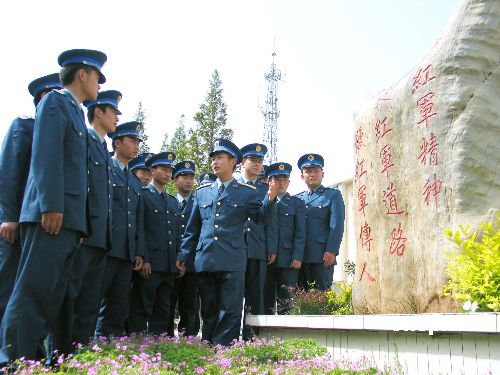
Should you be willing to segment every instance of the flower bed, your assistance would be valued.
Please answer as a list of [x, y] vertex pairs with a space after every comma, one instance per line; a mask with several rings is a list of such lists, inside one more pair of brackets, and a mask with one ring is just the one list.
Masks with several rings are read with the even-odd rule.
[[53, 373], [62, 374], [202, 374], [362, 374], [388, 374], [388, 370], [381, 372], [365, 359], [355, 362], [342, 361], [338, 362], [332, 360], [325, 347], [318, 345], [314, 340], [296, 339], [281, 341], [258, 340], [251, 343], [240, 342], [228, 348], [212, 347], [196, 338], [176, 338], [144, 336], [134, 336], [100, 341], [93, 346], [80, 348], [77, 354], [72, 357], [59, 356], [56, 368], [44, 367], [40, 362], [26, 361], [19, 361], [16, 374], [27, 374]]

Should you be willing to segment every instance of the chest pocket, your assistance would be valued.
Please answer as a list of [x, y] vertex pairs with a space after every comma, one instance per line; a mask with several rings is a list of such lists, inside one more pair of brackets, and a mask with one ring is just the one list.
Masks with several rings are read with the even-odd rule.
[[125, 190], [126, 188], [124, 184], [122, 183], [113, 183], [113, 199], [118, 200], [125, 196]]
[[315, 202], [314, 206], [309, 205], [309, 207], [307, 210], [308, 217], [316, 219], [323, 219], [328, 218], [330, 212], [330, 208], [331, 202], [325, 201], [318, 201], [320, 202]]
[[88, 165], [91, 176], [90, 177], [95, 181], [101, 181], [106, 180], [106, 165], [103, 164], [103, 162], [89, 153], [89, 161]]

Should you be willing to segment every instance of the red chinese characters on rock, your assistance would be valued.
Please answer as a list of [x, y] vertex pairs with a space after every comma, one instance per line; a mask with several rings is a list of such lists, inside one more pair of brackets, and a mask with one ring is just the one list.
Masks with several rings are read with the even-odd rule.
[[360, 211], [362, 212], [364, 217], [365, 217], [365, 209], [368, 205], [366, 201], [366, 185], [362, 185], [358, 190], [358, 200], [359, 206], [358, 211]]
[[427, 165], [428, 161], [430, 166], [439, 166], [438, 149], [438, 144], [437, 139], [434, 133], [431, 133], [429, 140], [422, 138], [422, 142], [420, 148], [421, 152], [417, 159], [420, 160], [423, 165]]
[[387, 178], [389, 177], [389, 168], [393, 167], [391, 150], [392, 148], [390, 144], [388, 144], [384, 146], [384, 147], [380, 152], [380, 162], [381, 160], [382, 167], [381, 174], [385, 173]]
[[365, 262], [362, 269], [359, 280], [360, 282], [363, 278], [365, 274], [367, 278], [370, 282], [374, 282], [377, 280], [371, 275], [370, 274], [366, 269], [367, 265], [367, 263]]
[[361, 127], [356, 131], [355, 138], [355, 143], [354, 143], [356, 151], [357, 153], [361, 148], [363, 146], [364, 146], [363, 142], [363, 138], [364, 134], [361, 128]]
[[362, 176], [367, 174], [367, 171], [364, 164], [365, 162], [364, 158], [362, 161], [356, 161], [355, 172], [355, 181], [358, 181]]
[[383, 193], [383, 201], [385, 205], [387, 210], [386, 215], [399, 215], [404, 214], [404, 210], [400, 210], [398, 207], [397, 198], [396, 193], [397, 195], [396, 187], [392, 181], [390, 181], [389, 185], [385, 191]]
[[437, 77], [432, 75], [431, 70], [432, 66], [430, 63], [429, 65], [423, 69], [421, 68], [420, 67], [412, 79], [412, 86], [413, 88], [412, 93], [415, 93], [420, 87], [425, 85], [429, 82], [433, 81]]
[[376, 121], [374, 128], [376, 137], [377, 138], [377, 142], [382, 138], [388, 133], [392, 131], [392, 128], [387, 128], [387, 121], [388, 121], [387, 117], [382, 118], [384, 119], [377, 118]]
[[392, 256], [395, 252], [398, 256], [403, 256], [405, 251], [406, 244], [407, 238], [403, 236], [403, 231], [401, 228], [401, 224], [400, 222], [397, 228], [393, 228], [391, 232], [391, 242], [389, 248], [389, 252]]
[[438, 203], [439, 195], [441, 192], [442, 184], [442, 180], [438, 179], [436, 174], [434, 173], [432, 179], [426, 179], [426, 182], [423, 188], [422, 196], [424, 197], [424, 201], [427, 206], [430, 206], [431, 198], [434, 197], [435, 207], [438, 208]]
[[371, 242], [373, 239], [371, 235], [371, 228], [365, 220], [365, 224], [361, 226], [360, 237], [360, 238], [362, 242], [362, 247], [369, 252], [371, 251]]
[[430, 92], [418, 99], [416, 103], [416, 107], [418, 108], [420, 114], [420, 118], [417, 124], [421, 124], [425, 122], [425, 126], [428, 127], [429, 119], [437, 114], [434, 110], [434, 103], [432, 100], [435, 95], [433, 92]]

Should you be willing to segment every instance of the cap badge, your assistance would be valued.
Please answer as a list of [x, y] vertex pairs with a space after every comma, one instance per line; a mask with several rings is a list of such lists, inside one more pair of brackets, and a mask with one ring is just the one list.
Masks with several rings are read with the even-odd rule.
[[308, 158], [309, 161], [313, 161], [314, 160], [314, 156], [313, 155], [309, 155]]
[[207, 174], [205, 174], [203, 178], [204, 180], [208, 180], [209, 179], [209, 175]]
[[185, 168], [190, 168], [190, 163], [188, 162], [185, 163]]
[[261, 151], [261, 146], [259, 145], [257, 145], [255, 149], [258, 153], [259, 152]]
[[141, 132], [142, 131], [142, 127], [143, 126], [139, 125], [136, 127], [136, 131]]
[[169, 153], [167, 157], [168, 160], [172, 160], [173, 159], [172, 154]]
[[215, 147], [219, 147], [220, 146], [220, 142], [219, 141], [215, 141], [214, 146]]
[[284, 164], [280, 164], [279, 166], [279, 170], [283, 171], [285, 168]]

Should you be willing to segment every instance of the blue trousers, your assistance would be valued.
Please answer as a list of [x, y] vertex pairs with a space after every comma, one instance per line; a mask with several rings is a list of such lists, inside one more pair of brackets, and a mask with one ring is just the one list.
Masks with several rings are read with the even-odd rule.
[[167, 332], [171, 305], [171, 296], [174, 285], [175, 273], [153, 271], [148, 279], [145, 279], [139, 275], [134, 275], [134, 279], [131, 296], [131, 302], [128, 326], [130, 333], [146, 332], [157, 335]]
[[100, 336], [111, 336], [120, 337], [125, 334], [125, 324], [129, 314], [129, 299], [133, 267], [131, 261], [108, 256], [106, 260], [106, 264], [102, 283], [101, 292], [102, 301], [97, 322], [95, 334], [96, 338]]
[[[265, 260], [257, 259], [248, 259], [245, 276], [245, 301], [244, 312], [245, 316], [248, 314], [259, 315], [264, 313], [264, 287], [266, 278], [267, 266]], [[250, 327], [243, 322], [242, 335], [243, 340], [248, 340], [253, 339], [254, 335]]]
[[318, 290], [329, 290], [332, 284], [333, 278], [334, 264], [327, 268], [326, 269], [322, 263], [302, 263], [302, 267], [299, 274], [299, 286], [307, 290], [311, 289], [311, 285], [314, 284], [314, 288]]
[[201, 299], [201, 312], [203, 324], [202, 329], [202, 339], [212, 343], [227, 346], [234, 340], [238, 340], [240, 330], [242, 314], [244, 293], [245, 275], [245, 271], [221, 271], [217, 272], [205, 272], [199, 273], [199, 283]]
[[5, 310], [13, 289], [18, 268], [21, 255], [21, 243], [19, 239], [13, 244], [10, 244], [2, 238], [0, 238], [0, 275], [2, 275], [2, 280], [0, 284], [0, 324], [2, 320]]
[[107, 254], [106, 249], [82, 245], [78, 251], [75, 257], [68, 287], [64, 299], [63, 305], [55, 324], [54, 333], [53, 337], [54, 341], [53, 346], [60, 353], [69, 354], [74, 352], [76, 348], [75, 344], [81, 344], [86, 345], [94, 335], [100, 304], [100, 292], [105, 269]]
[[268, 267], [265, 290], [264, 294], [265, 314], [274, 315], [276, 311], [278, 315], [285, 314], [288, 312], [291, 299], [293, 295], [289, 288], [296, 288], [298, 284], [299, 269], [288, 268]]
[[182, 277], [176, 277], [174, 287], [171, 298], [170, 318], [169, 319], [168, 329], [169, 335], [174, 336], [174, 323], [176, 304], [178, 307], [179, 316], [178, 333], [186, 336], [196, 336], [199, 331], [199, 313], [198, 280], [198, 275], [194, 272], [188, 272]]
[[41, 354], [39, 350], [44, 339], [52, 327], [61, 307], [71, 271], [74, 257], [78, 248], [81, 234], [77, 231], [62, 228], [57, 235], [50, 235], [37, 223], [21, 223], [22, 253], [18, 272], [14, 288], [11, 297], [7, 306], [0, 330], [2, 351], [10, 359], [24, 357], [28, 359], [40, 359]]

